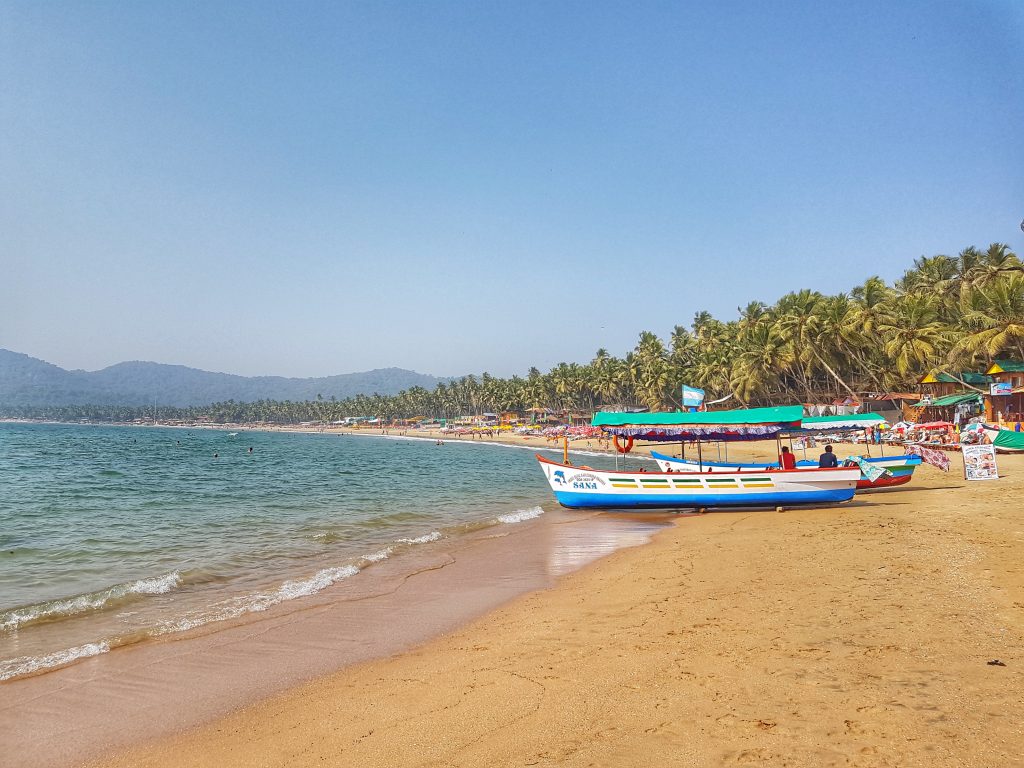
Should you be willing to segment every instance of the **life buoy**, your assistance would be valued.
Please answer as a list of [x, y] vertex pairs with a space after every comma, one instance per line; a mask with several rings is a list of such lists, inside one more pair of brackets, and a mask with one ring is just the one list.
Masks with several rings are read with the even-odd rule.
[[634, 443], [634, 439], [631, 435], [627, 437], [624, 445], [620, 444], [619, 436], [615, 435], [613, 438], [614, 445], [617, 451], [624, 454], [630, 452]]

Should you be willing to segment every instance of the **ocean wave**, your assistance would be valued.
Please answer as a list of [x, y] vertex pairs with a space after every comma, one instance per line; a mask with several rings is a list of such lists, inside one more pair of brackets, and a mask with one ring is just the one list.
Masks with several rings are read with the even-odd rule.
[[182, 580], [180, 571], [174, 571], [157, 577], [120, 584], [105, 589], [68, 598], [57, 599], [0, 612], [0, 631], [12, 631], [34, 623], [71, 617], [92, 611], [101, 610], [136, 596], [163, 594], [168, 592], [180, 585]]
[[75, 647], [39, 656], [28, 656], [0, 661], [0, 682], [5, 680], [64, 665], [79, 659], [106, 653], [111, 649], [107, 642], [98, 642]]
[[388, 558], [393, 551], [391, 547], [387, 547], [383, 549], [368, 555], [363, 556], [363, 559], [369, 563], [379, 562]]
[[433, 532], [414, 538], [402, 538], [398, 539], [399, 543], [414, 545], [419, 544], [423, 544], [437, 541], [442, 538], [442, 533], [439, 531], [431, 531]]
[[320, 570], [308, 579], [287, 581], [272, 592], [247, 595], [234, 598], [214, 605], [210, 610], [194, 612], [177, 619], [166, 621], [159, 625], [153, 634], [162, 634], [193, 629], [213, 622], [233, 619], [248, 613], [261, 612], [286, 601], [313, 595], [338, 582], [359, 573], [360, 569], [352, 564]]
[[536, 518], [545, 513], [539, 505], [528, 509], [519, 510], [509, 513], [501, 515], [497, 518], [500, 523], [513, 524]]

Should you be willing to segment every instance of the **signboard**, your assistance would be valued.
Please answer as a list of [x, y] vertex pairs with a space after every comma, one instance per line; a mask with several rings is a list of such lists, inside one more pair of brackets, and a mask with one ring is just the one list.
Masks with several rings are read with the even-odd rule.
[[965, 479], [970, 480], [994, 480], [998, 478], [995, 449], [994, 445], [961, 445], [964, 463]]
[[1008, 396], [1012, 394], [1012, 386], [1010, 382], [992, 382], [990, 385], [990, 396]]
[[688, 408], [698, 408], [703, 405], [705, 394], [704, 390], [683, 385], [682, 388], [682, 406]]

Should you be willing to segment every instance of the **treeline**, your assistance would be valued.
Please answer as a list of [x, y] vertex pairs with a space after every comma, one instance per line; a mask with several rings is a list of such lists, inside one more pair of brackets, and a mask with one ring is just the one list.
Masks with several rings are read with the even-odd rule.
[[468, 376], [433, 388], [412, 387], [394, 396], [360, 395], [342, 400], [227, 402], [188, 408], [86, 406], [0, 409], [2, 415], [66, 420], [199, 419], [243, 423], [296, 423], [302, 421], [335, 421], [349, 416], [450, 418], [470, 414], [542, 408], [590, 411], [612, 403], [661, 410], [678, 408], [681, 384], [705, 388], [709, 400], [727, 398], [733, 406], [825, 401], [857, 393], [907, 390], [930, 370], [976, 370], [1003, 356], [1024, 361], [1024, 264], [1006, 245], [995, 243], [983, 251], [970, 246], [955, 256], [920, 257], [893, 286], [875, 275], [847, 293], [831, 296], [808, 290], [789, 293], [772, 305], [754, 301], [739, 309], [736, 320], [722, 321], [703, 311], [696, 314], [690, 326], [676, 326], [666, 341], [648, 330], [641, 333], [636, 347], [621, 359], [600, 348], [589, 363], [560, 363], [545, 374], [533, 367], [525, 377]]

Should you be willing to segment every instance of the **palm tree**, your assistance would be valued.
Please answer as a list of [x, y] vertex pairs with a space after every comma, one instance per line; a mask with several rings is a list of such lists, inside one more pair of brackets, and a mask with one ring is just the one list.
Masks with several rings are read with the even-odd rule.
[[734, 395], [743, 403], [769, 399], [771, 393], [779, 390], [781, 383], [781, 371], [793, 362], [791, 347], [782, 338], [775, 326], [765, 319], [751, 326], [746, 330], [744, 343], [735, 359], [731, 370], [730, 383]]
[[1024, 274], [1013, 274], [1000, 280], [993, 280], [984, 288], [975, 289], [970, 293], [962, 321], [966, 334], [954, 344], [949, 358], [954, 361], [973, 360], [980, 357], [989, 362], [1001, 354], [1009, 352], [1024, 361]]
[[883, 341], [883, 348], [898, 375], [891, 383], [908, 384], [914, 378], [912, 374], [929, 370], [938, 362], [948, 349], [950, 342], [950, 329], [939, 318], [938, 300], [933, 296], [913, 294], [902, 297], [879, 322], [878, 329]]
[[776, 315], [776, 328], [782, 340], [788, 347], [788, 356], [791, 360], [790, 368], [799, 381], [808, 402], [815, 401], [811, 383], [815, 361], [814, 346], [816, 335], [816, 326], [815, 317], [823, 298], [818, 292], [805, 289], [783, 296], [778, 302], [775, 309]]

